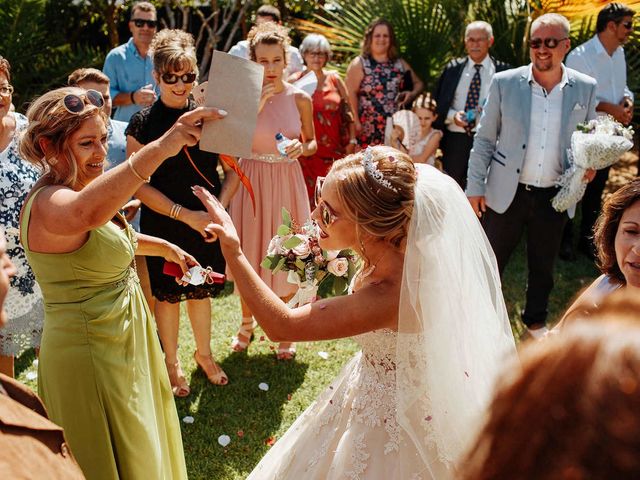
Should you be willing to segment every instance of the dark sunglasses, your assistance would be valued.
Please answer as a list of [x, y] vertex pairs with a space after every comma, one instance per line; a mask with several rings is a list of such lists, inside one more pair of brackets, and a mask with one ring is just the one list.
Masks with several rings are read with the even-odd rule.
[[561, 41], [568, 40], [568, 36], [560, 39], [553, 38], [551, 37], [543, 39], [539, 38], [532, 38], [530, 41], [530, 48], [537, 49], [541, 47], [543, 43], [547, 48], [551, 49], [555, 49]]
[[102, 94], [96, 90], [88, 89], [85, 94], [81, 96], [73, 94], [66, 95], [63, 99], [63, 107], [70, 113], [76, 114], [80, 113], [85, 109], [85, 105], [88, 103], [101, 109], [104, 105], [104, 100]]
[[178, 79], [182, 80], [183, 83], [187, 84], [191, 84], [196, 80], [197, 74], [195, 73], [188, 73], [181, 75], [170, 73], [165, 73], [161, 75], [161, 77], [164, 83], [172, 85], [177, 83]]
[[141, 28], [145, 25], [149, 28], [153, 29], [158, 27], [157, 26], [158, 22], [155, 20], [135, 19], [130, 20], [132, 21], [137, 28]]
[[628, 21], [626, 22], [621, 22], [620, 25], [622, 25], [625, 29], [630, 30], [633, 28], [633, 23], [632, 21]]
[[320, 208], [321, 219], [324, 225], [327, 226], [331, 225], [337, 218], [325, 203], [321, 199], [321, 194], [322, 186], [324, 182], [326, 177], [317, 177], [314, 193], [314, 203], [317, 208]]

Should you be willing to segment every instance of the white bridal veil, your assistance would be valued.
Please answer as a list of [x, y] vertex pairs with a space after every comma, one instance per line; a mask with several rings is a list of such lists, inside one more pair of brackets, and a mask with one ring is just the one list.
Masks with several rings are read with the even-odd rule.
[[404, 442], [400, 445], [401, 467], [400, 478], [432, 478], [441, 480], [443, 464], [449, 475], [455, 476], [453, 466], [469, 445], [488, 406], [496, 378], [506, 357], [515, 354], [515, 345], [501, 291], [501, 286], [495, 257], [483, 230], [466, 197], [454, 180], [431, 167], [419, 165], [413, 212], [406, 247], [400, 302], [397, 349], [397, 384], [398, 418]]

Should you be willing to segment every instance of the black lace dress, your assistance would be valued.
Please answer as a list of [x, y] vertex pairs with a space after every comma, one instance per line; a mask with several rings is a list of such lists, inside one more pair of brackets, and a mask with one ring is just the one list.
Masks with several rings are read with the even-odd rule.
[[[217, 172], [218, 156], [212, 153], [201, 151], [197, 145], [187, 149], [197, 167], [216, 188], [212, 190], [195, 170], [189, 161], [184, 151], [166, 160], [151, 177], [150, 184], [174, 202], [190, 210], [204, 210], [202, 204], [193, 194], [190, 187], [194, 185], [202, 185], [210, 189], [215, 196], [219, 195], [221, 188], [220, 178]], [[218, 242], [206, 243], [201, 235], [186, 224], [155, 212], [143, 204], [141, 211], [140, 229], [142, 233], [165, 239], [179, 246], [195, 257], [203, 267], [210, 266], [216, 272], [225, 273], [225, 262]], [[196, 108], [195, 102], [190, 101], [188, 107], [181, 109], [168, 108], [159, 100], [152, 105], [133, 115], [126, 130], [126, 135], [131, 136], [143, 145], [155, 140], [164, 134], [183, 113]], [[199, 299], [216, 296], [221, 290], [223, 286], [219, 284], [183, 287], [177, 284], [172, 277], [162, 273], [164, 259], [157, 257], [147, 257], [152, 293], [158, 300], [174, 303], [189, 299]]]

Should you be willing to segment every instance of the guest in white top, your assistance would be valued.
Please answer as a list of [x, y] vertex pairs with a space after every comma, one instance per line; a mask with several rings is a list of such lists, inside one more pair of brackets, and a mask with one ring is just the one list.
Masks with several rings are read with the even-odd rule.
[[[281, 12], [274, 6], [265, 4], [258, 8], [256, 13], [255, 26], [265, 22], [273, 22], [281, 25]], [[301, 54], [297, 48], [290, 45], [287, 48], [288, 61], [284, 79], [295, 73], [303, 70], [304, 64]], [[249, 48], [249, 42], [246, 40], [241, 40], [228, 51], [228, 54], [247, 59], [250, 59]]]
[[[566, 65], [597, 80], [596, 97], [596, 112], [602, 115], [609, 114], [622, 124], [627, 125], [631, 122], [633, 115], [633, 95], [627, 85], [626, 63], [623, 46], [629, 39], [633, 29], [634, 10], [621, 3], [609, 3], [599, 12], [596, 25], [596, 35], [586, 42], [578, 46], [567, 56]], [[592, 241], [593, 227], [601, 209], [601, 199], [609, 173], [609, 167], [598, 171], [595, 178], [588, 186], [582, 201], [582, 217], [578, 249], [592, 259], [595, 251]], [[560, 256], [569, 261], [575, 257], [573, 253], [572, 224], [567, 224]]]

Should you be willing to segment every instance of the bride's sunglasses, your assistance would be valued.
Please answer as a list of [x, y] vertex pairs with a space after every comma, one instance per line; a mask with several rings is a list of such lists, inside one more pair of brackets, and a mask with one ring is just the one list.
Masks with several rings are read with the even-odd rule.
[[321, 219], [324, 225], [327, 226], [331, 225], [337, 218], [335, 215], [321, 198], [322, 187], [326, 177], [317, 177], [314, 193], [314, 202], [316, 207], [320, 209]]
[[83, 95], [69, 94], [64, 97], [62, 101], [64, 107], [69, 113], [78, 114], [84, 110], [87, 103], [102, 109], [104, 105], [104, 100], [102, 94], [95, 90], [89, 89]]
[[161, 77], [164, 83], [171, 85], [176, 84], [179, 79], [185, 84], [189, 84], [193, 83], [196, 79], [197, 75], [196, 73], [187, 73], [180, 75], [175, 74], [171, 73], [165, 73], [161, 75]]

